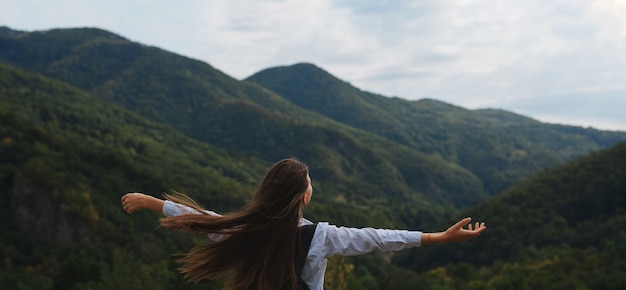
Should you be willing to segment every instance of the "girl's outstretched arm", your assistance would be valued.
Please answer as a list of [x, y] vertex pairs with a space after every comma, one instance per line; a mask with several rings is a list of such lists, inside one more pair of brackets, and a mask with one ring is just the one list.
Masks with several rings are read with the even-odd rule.
[[[480, 235], [486, 228], [484, 221], [483, 223], [476, 222], [472, 227], [470, 216], [458, 222], [454, 225], [449, 228], [444, 232], [430, 233], [423, 233], [421, 240], [422, 245], [434, 244], [438, 244], [452, 242], [463, 242], [470, 239], [474, 238]], [[467, 229], [462, 228], [467, 225]]]
[[163, 206], [164, 204], [164, 200], [148, 195], [140, 193], [128, 193], [121, 197], [121, 200], [124, 211], [130, 214], [138, 210], [144, 209], [148, 209], [160, 214], [162, 213]]

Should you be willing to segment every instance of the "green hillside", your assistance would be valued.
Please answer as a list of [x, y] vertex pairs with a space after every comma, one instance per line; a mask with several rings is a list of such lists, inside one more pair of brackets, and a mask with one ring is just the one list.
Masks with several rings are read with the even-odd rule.
[[626, 132], [610, 132], [559, 125], [544, 124], [526, 117], [500, 110], [469, 110], [434, 100], [410, 101], [398, 98], [390, 98], [362, 91], [311, 64], [303, 64], [266, 69], [251, 76], [245, 80], [264, 86], [305, 109], [316, 112], [337, 121], [372, 133], [423, 152], [434, 153], [469, 170], [481, 178], [489, 194], [495, 194], [514, 183], [539, 171], [593, 151], [609, 147], [617, 142], [626, 140]]
[[7, 289], [71, 289], [76, 284], [90, 284], [93, 289], [115, 289], [112, 284], [128, 282], [146, 289], [171, 289], [172, 283], [183, 283], [175, 274], [169, 255], [188, 247], [192, 242], [189, 237], [176, 236], [160, 230], [155, 231], [156, 217], [143, 212], [131, 218], [120, 210], [120, 196], [126, 192], [141, 191], [157, 195], [175, 190], [191, 194], [202, 202], [225, 210], [238, 208], [244, 202], [244, 196], [258, 180], [268, 164], [261, 160], [211, 147], [143, 119], [120, 108], [106, 104], [78, 90], [60, 82], [24, 73], [5, 66], [0, 66], [0, 195], [0, 214], [5, 222], [0, 228], [3, 263], [0, 273], [0, 284]]
[[[0, 205], [0, 214], [7, 222], [0, 226], [2, 265], [0, 269], [0, 284], [11, 289], [120, 289], [124, 285], [134, 285], [133, 289], [211, 289], [220, 283], [202, 283], [196, 286], [186, 284], [176, 272], [171, 254], [183, 251], [202, 240], [156, 228], [156, 215], [149, 213], [138, 213], [130, 217], [121, 210], [119, 197], [126, 192], [139, 191], [159, 195], [164, 192], [178, 191], [187, 193], [213, 209], [224, 212], [237, 209], [249, 198], [249, 194], [270, 164], [258, 158], [216, 148], [195, 140], [161, 125], [146, 120], [120, 107], [104, 102], [61, 82], [0, 65]], [[340, 184], [329, 184], [315, 180], [316, 201], [305, 208], [305, 215], [312, 220], [329, 220], [335, 223], [356, 226], [390, 227], [402, 224], [438, 224], [444, 207], [420, 203], [406, 203], [367, 199], [356, 205], [323, 193], [355, 190]]]
[[[626, 280], [626, 143], [621, 143], [608, 150], [594, 153], [542, 173], [513, 187], [494, 198], [461, 215], [487, 221], [488, 229], [480, 238], [466, 243], [461, 247], [457, 245], [446, 245], [407, 252], [396, 258], [399, 264], [423, 273], [419, 275], [408, 275], [415, 281], [430, 280], [431, 288], [422, 285], [423, 289], [513, 289], [623, 289]], [[442, 288], [441, 284], [448, 284], [449, 288]]]

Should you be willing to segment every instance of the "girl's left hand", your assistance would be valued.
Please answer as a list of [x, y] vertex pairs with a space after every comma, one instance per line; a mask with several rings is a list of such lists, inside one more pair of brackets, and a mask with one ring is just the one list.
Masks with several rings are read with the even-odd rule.
[[148, 196], [144, 194], [140, 193], [128, 193], [123, 196], [122, 196], [121, 200], [124, 211], [125, 211], [130, 214], [138, 210], [146, 208], [146, 199]]

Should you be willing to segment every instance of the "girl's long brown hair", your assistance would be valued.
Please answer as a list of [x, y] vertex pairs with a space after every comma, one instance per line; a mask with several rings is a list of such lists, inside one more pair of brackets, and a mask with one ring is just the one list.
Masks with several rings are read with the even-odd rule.
[[[297, 280], [294, 264], [295, 254], [304, 193], [308, 187], [308, 167], [294, 158], [279, 161], [270, 168], [257, 190], [251, 203], [241, 211], [219, 217], [206, 214], [196, 214], [167, 217], [160, 220], [164, 227], [200, 234], [216, 233], [228, 235], [225, 239], [192, 250], [177, 261], [182, 264], [179, 269], [188, 281], [195, 282], [205, 279], [217, 279], [227, 273], [229, 278], [225, 289], [262, 289], [272, 290], [295, 289]], [[168, 199], [199, 209], [197, 205], [188, 199], [169, 195]]]

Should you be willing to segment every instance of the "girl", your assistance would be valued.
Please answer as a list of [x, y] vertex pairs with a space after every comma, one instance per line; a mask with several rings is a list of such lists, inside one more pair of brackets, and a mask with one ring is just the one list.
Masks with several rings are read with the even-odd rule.
[[[193, 250], [180, 259], [180, 270], [189, 281], [217, 278], [226, 273], [231, 274], [225, 289], [261, 289], [265, 290], [286, 289], [295, 289], [298, 280], [294, 264], [300, 227], [312, 223], [302, 217], [302, 208], [310, 202], [313, 192], [307, 166], [295, 159], [283, 159], [272, 166], [255, 192], [252, 202], [245, 208], [238, 212], [222, 215], [201, 208], [189, 198], [179, 195], [174, 196], [166, 195], [166, 201], [140, 193], [128, 193], [121, 198], [124, 211], [131, 213], [141, 209], [149, 209], [166, 216], [159, 221], [164, 227], [208, 235], [214, 242]], [[486, 228], [485, 223], [470, 224], [471, 218], [465, 218], [443, 232], [425, 233], [417, 231], [337, 227], [321, 221], [316, 226], [300, 278], [312, 289], [318, 290], [323, 289], [324, 274], [328, 257], [335, 255], [360, 255], [374, 250], [393, 251], [424, 245], [468, 240], [481, 234]]]

